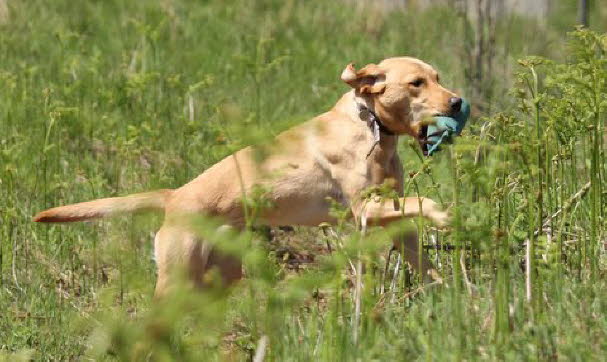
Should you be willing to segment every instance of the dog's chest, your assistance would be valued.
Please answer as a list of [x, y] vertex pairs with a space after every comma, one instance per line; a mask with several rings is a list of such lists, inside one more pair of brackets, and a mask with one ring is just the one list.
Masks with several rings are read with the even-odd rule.
[[[394, 156], [394, 152], [389, 153], [378, 145], [373, 146], [372, 142], [368, 142], [360, 148], [365, 152], [356, 152], [352, 151], [341, 158], [340, 162], [332, 164], [326, 174], [330, 173], [336, 187], [330, 191], [346, 202], [358, 197], [360, 193], [372, 186], [380, 185], [389, 177], [393, 177], [392, 160]], [[373, 150], [371, 152], [365, 151], [369, 148]]]

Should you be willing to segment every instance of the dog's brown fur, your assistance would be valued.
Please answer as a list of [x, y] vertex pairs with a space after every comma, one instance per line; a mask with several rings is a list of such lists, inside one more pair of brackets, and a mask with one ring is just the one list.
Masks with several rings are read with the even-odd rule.
[[[331, 110], [279, 135], [270, 146], [247, 147], [224, 159], [185, 185], [175, 190], [164, 190], [116, 198], [101, 199], [47, 210], [35, 215], [34, 222], [65, 222], [86, 220], [145, 209], [165, 211], [165, 220], [155, 239], [155, 252], [158, 268], [157, 295], [164, 294], [172, 283], [171, 271], [178, 267], [185, 267], [195, 284], [202, 284], [203, 276], [210, 266], [218, 266], [226, 283], [241, 278], [241, 266], [239, 260], [214, 253], [183, 220], [185, 214], [219, 216], [231, 227], [242, 228], [245, 224], [242, 197], [251, 193], [254, 187], [264, 187], [273, 206], [261, 216], [267, 225], [302, 225], [315, 226], [324, 222], [335, 222], [329, 213], [329, 197], [351, 208], [354, 217], [367, 219], [369, 224], [386, 225], [403, 217], [423, 216], [438, 225], [444, 225], [449, 217], [431, 199], [403, 198], [403, 170], [397, 152], [398, 134], [418, 137], [422, 120], [428, 116], [450, 113], [449, 100], [455, 94], [439, 85], [437, 72], [430, 66], [414, 58], [402, 57], [386, 59], [377, 65], [369, 64], [357, 72], [350, 63], [342, 73], [342, 80], [354, 88], [343, 96]], [[399, 204], [361, 200], [361, 192], [371, 186], [381, 184], [391, 179], [401, 197]], [[379, 142], [375, 144], [374, 135], [366, 122], [371, 113], [361, 111], [356, 104], [362, 104], [375, 113], [389, 132], [381, 133]], [[413, 241], [405, 245], [407, 260], [424, 275], [432, 268], [426, 257], [420, 267], [417, 261], [417, 243]]]

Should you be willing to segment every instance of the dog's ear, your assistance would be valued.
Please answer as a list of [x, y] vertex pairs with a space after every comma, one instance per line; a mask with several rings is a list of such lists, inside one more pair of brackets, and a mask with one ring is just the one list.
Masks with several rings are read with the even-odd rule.
[[385, 89], [385, 72], [375, 64], [369, 64], [358, 71], [355, 70], [353, 63], [349, 63], [341, 74], [341, 79], [357, 91], [364, 94], [373, 94], [382, 93]]

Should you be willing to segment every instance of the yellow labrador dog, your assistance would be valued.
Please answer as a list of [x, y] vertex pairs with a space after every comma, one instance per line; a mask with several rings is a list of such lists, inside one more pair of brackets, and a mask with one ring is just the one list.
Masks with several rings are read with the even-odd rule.
[[[67, 222], [87, 220], [142, 210], [159, 210], [165, 213], [164, 224], [155, 236], [155, 253], [158, 269], [158, 278], [155, 292], [157, 296], [165, 293], [172, 283], [171, 270], [185, 268], [195, 285], [203, 285], [203, 276], [210, 267], [218, 267], [226, 284], [242, 277], [240, 260], [213, 252], [184, 221], [183, 214], [221, 217], [230, 227], [243, 228], [246, 222], [242, 199], [256, 187], [264, 187], [272, 207], [262, 214], [262, 222], [270, 226], [289, 225], [317, 226], [321, 223], [335, 221], [329, 214], [329, 197], [349, 208], [354, 218], [364, 218], [371, 225], [385, 225], [406, 217], [422, 216], [442, 227], [448, 220], [448, 215], [429, 198], [403, 197], [403, 170], [397, 152], [398, 136], [408, 135], [424, 142], [422, 122], [427, 117], [458, 113], [462, 99], [440, 85], [437, 72], [429, 65], [415, 58], [395, 57], [356, 70], [351, 63], [342, 72], [341, 79], [351, 87], [331, 110], [278, 135], [270, 146], [245, 148], [222, 160], [182, 187], [172, 190], [162, 190], [123, 197], [101, 199], [46, 210], [33, 217], [36, 222]], [[391, 181], [401, 198], [399, 203], [362, 200], [361, 194], [365, 189]], [[432, 270], [427, 258], [418, 266], [417, 241], [411, 240], [404, 251], [409, 263], [425, 276]]]

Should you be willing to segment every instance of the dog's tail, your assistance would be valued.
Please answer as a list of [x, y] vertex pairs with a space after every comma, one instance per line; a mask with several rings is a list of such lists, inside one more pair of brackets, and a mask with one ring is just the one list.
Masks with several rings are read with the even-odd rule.
[[34, 216], [33, 221], [38, 222], [74, 222], [100, 218], [113, 215], [127, 213], [133, 213], [139, 211], [164, 210], [167, 201], [173, 190], [166, 189], [149, 192], [134, 194], [123, 197], [106, 198], [64, 206], [52, 208], [41, 212]]

